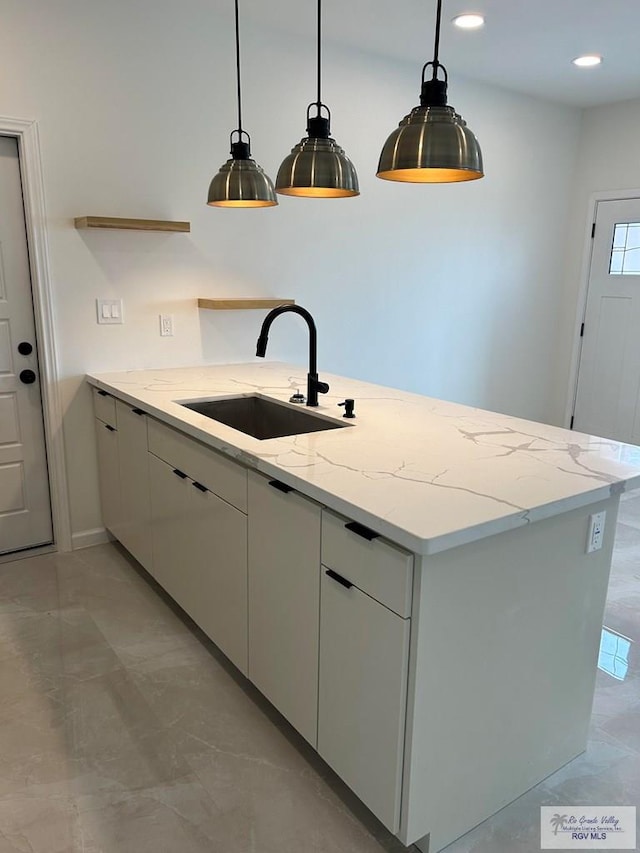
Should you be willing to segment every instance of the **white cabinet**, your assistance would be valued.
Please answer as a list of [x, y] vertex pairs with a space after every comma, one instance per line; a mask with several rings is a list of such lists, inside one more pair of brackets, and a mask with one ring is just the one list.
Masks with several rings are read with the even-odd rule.
[[190, 551], [191, 547], [190, 513], [191, 481], [183, 472], [149, 453], [149, 463], [153, 560], [151, 574], [168, 593], [183, 606], [181, 592], [184, 574], [188, 572], [188, 567], [191, 561]]
[[101, 389], [93, 388], [93, 403], [95, 416], [103, 422], [115, 427], [116, 425], [116, 401], [114, 397], [107, 392]]
[[410, 618], [411, 586], [413, 557], [367, 530], [325, 510], [323, 514], [322, 553], [321, 583], [318, 737], [318, 752], [391, 832], [396, 833], [399, 828], [407, 689]]
[[[153, 575], [162, 586], [242, 672], [247, 673], [247, 515], [214, 492], [225, 491], [230, 476], [232, 482], [231, 493], [239, 496], [240, 503], [246, 500], [246, 469], [218, 457], [216, 453], [152, 420], [150, 426], [150, 448], [170, 458], [166, 461], [149, 453], [153, 554]], [[220, 483], [218, 463], [222, 463], [223, 477]], [[178, 460], [183, 467], [174, 467]]]
[[144, 411], [117, 400], [116, 405], [121, 496], [121, 522], [114, 533], [124, 546], [147, 570], [151, 570], [152, 553], [151, 540], [149, 480], [147, 452], [147, 417]]
[[121, 401], [95, 391], [101, 491], [105, 524], [210, 638], [291, 723], [391, 831], [399, 831], [414, 556], [328, 510], [284, 484], [247, 469], [227, 457]]
[[329, 576], [323, 566], [321, 594], [318, 745], [318, 752], [392, 833], [399, 829], [403, 743], [405, 723], [409, 630], [410, 620], [402, 618], [354, 586], [347, 588]]
[[116, 423], [115, 399], [105, 392], [94, 389], [93, 392], [98, 460], [99, 483], [103, 522], [106, 529], [116, 537], [121, 519], [121, 501], [118, 438]]
[[317, 738], [317, 718], [320, 542], [321, 508], [314, 502], [272, 480], [250, 471], [248, 497], [249, 517], [249, 678], [303, 736], [315, 747]]
[[93, 394], [96, 428], [101, 504], [104, 525], [148, 571], [151, 567], [151, 547], [149, 485], [147, 451], [147, 418], [143, 411], [128, 405], [101, 390], [94, 389]]

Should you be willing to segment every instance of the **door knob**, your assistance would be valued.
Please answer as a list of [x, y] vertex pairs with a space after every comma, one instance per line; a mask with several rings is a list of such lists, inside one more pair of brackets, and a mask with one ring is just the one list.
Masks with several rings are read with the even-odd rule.
[[34, 371], [29, 369], [26, 369], [20, 372], [19, 379], [25, 384], [33, 384], [36, 380], [36, 375]]
[[19, 343], [18, 348], [17, 346], [18, 351], [21, 355], [26, 356], [31, 354], [33, 350], [32, 344], [26, 341], [22, 341], [24, 342]]

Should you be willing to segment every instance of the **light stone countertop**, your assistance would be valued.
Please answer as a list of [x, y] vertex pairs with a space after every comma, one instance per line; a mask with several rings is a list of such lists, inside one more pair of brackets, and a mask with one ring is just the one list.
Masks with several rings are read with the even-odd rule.
[[[271, 362], [164, 369], [153, 369], [89, 375], [88, 381], [248, 466], [287, 483], [312, 498], [417, 553], [432, 554], [608, 498], [611, 494], [640, 488], [640, 447], [320, 372], [320, 379], [330, 383], [330, 393], [320, 396], [320, 406], [312, 411], [354, 426], [347, 428], [260, 441], [183, 407], [178, 402], [258, 393], [285, 402], [297, 388], [306, 393], [306, 368]], [[355, 398], [356, 419], [343, 421], [338, 403], [348, 397]]]

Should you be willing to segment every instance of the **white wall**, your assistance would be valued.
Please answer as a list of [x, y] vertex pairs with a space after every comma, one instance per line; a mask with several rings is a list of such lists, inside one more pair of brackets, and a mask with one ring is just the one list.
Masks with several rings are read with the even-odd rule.
[[575, 175], [569, 220], [570, 226], [567, 243], [565, 284], [561, 309], [561, 331], [557, 356], [558, 369], [555, 393], [556, 407], [558, 412], [573, 392], [569, 374], [572, 350], [574, 350], [578, 315], [584, 308], [580, 290], [584, 249], [589, 231], [588, 215], [590, 202], [594, 193], [621, 190], [636, 190], [640, 188], [640, 159], [638, 155], [640, 134], [640, 99], [592, 108], [584, 111], [579, 145], [577, 150]]
[[[205, 207], [207, 184], [227, 156], [228, 134], [235, 125], [231, 4], [202, 0], [111, 0], [1, 0], [0, 52], [5, 70], [0, 79], [0, 114], [39, 120], [48, 210], [73, 530], [77, 533], [100, 525], [91, 413], [84, 372], [250, 359], [262, 314], [197, 312], [196, 296], [270, 295], [292, 297], [312, 311], [319, 325], [319, 368], [542, 420], [557, 420], [555, 353], [571, 172], [580, 119], [579, 112], [456, 78], [451, 68], [450, 99], [482, 141], [487, 178], [476, 183], [438, 187], [397, 185], [374, 178], [383, 140], [418, 99], [421, 56], [405, 65], [327, 45], [323, 96], [333, 112], [333, 133], [359, 168], [362, 196], [349, 201], [283, 199], [276, 209], [224, 211]], [[243, 31], [244, 111], [256, 159], [275, 179], [278, 163], [303, 134], [306, 104], [315, 98], [313, 34], [307, 44], [246, 26]], [[191, 235], [75, 231], [72, 218], [87, 214], [192, 220]], [[295, 318], [282, 318], [272, 332], [269, 356], [303, 362], [307, 349], [302, 327]], [[95, 325], [95, 299], [99, 296], [124, 298], [126, 323], [118, 328]], [[158, 312], [175, 314], [175, 338], [158, 337]]]

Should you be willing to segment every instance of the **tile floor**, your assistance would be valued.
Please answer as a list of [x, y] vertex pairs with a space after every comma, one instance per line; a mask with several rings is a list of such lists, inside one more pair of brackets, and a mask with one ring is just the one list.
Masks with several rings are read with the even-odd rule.
[[[117, 545], [105, 545], [66, 555], [40, 556], [0, 565], [0, 853], [302, 853], [398, 853], [405, 850], [373, 817], [264, 700], [175, 609]], [[621, 681], [599, 671], [588, 751], [448, 848], [446, 853], [532, 853], [539, 850], [539, 805], [640, 805], [640, 665], [637, 654], [640, 637], [640, 496], [622, 503], [605, 624], [631, 640], [628, 675]]]

